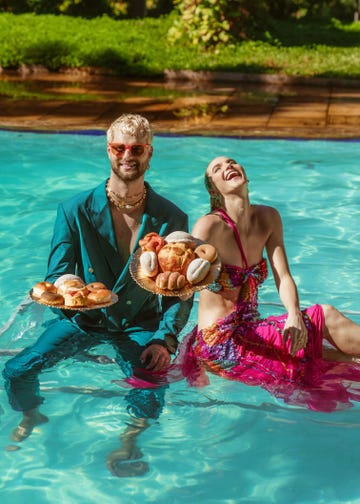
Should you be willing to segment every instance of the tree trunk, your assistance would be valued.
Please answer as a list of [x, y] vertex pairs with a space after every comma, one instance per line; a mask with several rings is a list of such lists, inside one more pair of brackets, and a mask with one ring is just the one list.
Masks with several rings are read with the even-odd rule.
[[129, 7], [128, 14], [130, 18], [144, 18], [146, 15], [146, 0], [130, 0], [129, 3]]

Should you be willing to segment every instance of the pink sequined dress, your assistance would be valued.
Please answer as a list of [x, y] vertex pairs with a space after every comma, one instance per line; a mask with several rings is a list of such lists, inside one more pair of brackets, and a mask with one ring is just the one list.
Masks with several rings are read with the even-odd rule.
[[261, 386], [277, 397], [290, 404], [305, 405], [311, 409], [323, 411], [331, 411], [340, 407], [351, 406], [351, 400], [360, 400], [360, 367], [354, 364], [325, 361], [322, 357], [324, 321], [323, 308], [318, 304], [301, 311], [308, 331], [308, 342], [305, 348], [297, 352], [295, 356], [290, 355], [290, 339], [284, 344], [283, 333], [288, 314], [261, 318], [258, 311], [258, 289], [268, 276], [267, 263], [264, 258], [257, 265], [249, 266], [236, 227], [224, 211], [219, 209], [221, 216], [232, 228], [242, 256], [244, 267], [225, 264], [222, 272], [215, 285], [209, 286], [213, 290], [218, 291], [235, 288], [239, 289], [239, 297], [234, 311], [224, 318], [217, 320], [214, 324], [199, 331], [195, 328], [183, 343], [187, 345], [187, 372], [196, 377], [196, 368], [203, 369], [228, 379], [240, 381], [245, 384]]

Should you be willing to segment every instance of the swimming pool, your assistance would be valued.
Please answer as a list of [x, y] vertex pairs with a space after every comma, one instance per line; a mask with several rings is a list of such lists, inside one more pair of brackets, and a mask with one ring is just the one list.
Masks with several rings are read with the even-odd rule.
[[[9, 434], [20, 418], [9, 408], [4, 390], [0, 390], [1, 448], [1, 503], [21, 503], [31, 500], [37, 503], [143, 503], [178, 504], [195, 502], [208, 503], [360, 503], [358, 442], [360, 438], [359, 404], [348, 410], [327, 414], [286, 406], [261, 389], [211, 377], [211, 385], [202, 389], [190, 389], [182, 382], [172, 384], [166, 395], [166, 405], [160, 419], [141, 435], [139, 443], [151, 470], [144, 477], [119, 479], [111, 476], [104, 465], [107, 454], [118, 446], [118, 436], [127, 419], [123, 390], [110, 382], [120, 376], [116, 365], [64, 362], [41, 377], [46, 401], [42, 410], [51, 418], [49, 423], [39, 427], [18, 451], [9, 451]], [[358, 194], [360, 142], [348, 142], [232, 139], [223, 138], [156, 136], [154, 154], [147, 180], [160, 192], [167, 195], [189, 213], [191, 226], [209, 207], [203, 183], [203, 171], [208, 161], [218, 155], [230, 155], [243, 163], [250, 179], [251, 201], [277, 206], [283, 217], [287, 249], [292, 271], [304, 306], [318, 301], [332, 303], [359, 323], [359, 260], [360, 238], [359, 225], [360, 203]], [[93, 186], [108, 175], [104, 135], [44, 134], [1, 131], [0, 135], [1, 183], [0, 233], [1, 238], [0, 307], [0, 349], [10, 351], [29, 344], [38, 333], [35, 326], [43, 319], [51, 316], [46, 309], [26, 302], [26, 294], [33, 284], [45, 275], [47, 256], [57, 202], [80, 190]], [[271, 276], [259, 294], [262, 314], [282, 313]], [[195, 324], [196, 305], [187, 328]], [[99, 353], [109, 353], [104, 346]], [[0, 357], [1, 368], [6, 357]]]

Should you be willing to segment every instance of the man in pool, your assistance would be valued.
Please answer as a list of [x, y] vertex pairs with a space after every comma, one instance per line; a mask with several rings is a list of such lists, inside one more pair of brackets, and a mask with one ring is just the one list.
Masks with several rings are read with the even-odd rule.
[[[23, 412], [23, 418], [12, 434], [12, 440], [19, 442], [27, 438], [35, 426], [48, 421], [38, 408], [43, 401], [39, 389], [39, 374], [59, 362], [105, 342], [110, 344], [116, 352], [116, 360], [127, 377], [131, 376], [137, 367], [160, 372], [168, 366], [177, 347], [177, 336], [187, 322], [192, 304], [191, 300], [184, 301], [176, 297], [160, 297], [137, 286], [129, 272], [130, 256], [143, 236], [150, 232], [166, 235], [176, 230], [188, 231], [188, 216], [175, 205], [155, 192], [144, 179], [153, 153], [151, 127], [146, 118], [136, 114], [124, 114], [112, 123], [107, 132], [107, 152], [111, 167], [110, 177], [93, 189], [77, 195], [59, 205], [53, 235], [45, 280], [53, 283], [64, 274], [76, 274], [87, 283], [101, 282], [118, 295], [119, 301], [108, 308], [85, 311], [58, 310], [60, 316], [52, 321], [37, 341], [7, 362], [3, 373], [10, 404], [14, 410]], [[146, 472], [147, 464], [139, 459], [143, 456], [136, 446], [136, 438], [148, 425], [148, 419], [158, 419], [164, 400], [164, 388], [134, 389], [127, 394], [128, 410], [132, 419], [121, 438], [122, 447], [109, 455], [107, 465], [112, 474], [119, 476]]]

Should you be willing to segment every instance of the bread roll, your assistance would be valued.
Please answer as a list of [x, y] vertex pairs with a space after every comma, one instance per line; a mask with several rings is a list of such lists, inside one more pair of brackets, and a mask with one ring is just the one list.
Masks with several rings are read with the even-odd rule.
[[208, 260], [200, 258], [195, 258], [189, 265], [187, 270], [186, 277], [187, 281], [191, 284], [196, 284], [202, 281], [206, 277], [210, 270], [211, 264]]
[[171, 272], [168, 278], [168, 287], [166, 287], [170, 290], [177, 290], [181, 289], [185, 286], [186, 280], [185, 276], [183, 274], [176, 272]]
[[99, 289], [93, 291], [88, 294], [87, 298], [88, 304], [102, 304], [109, 303], [111, 300], [111, 294], [112, 294], [111, 290], [105, 289]]
[[106, 285], [101, 282], [93, 282], [89, 284], [86, 284], [86, 287], [90, 293], [91, 292], [96, 291], [100, 289], [107, 289]]
[[185, 243], [193, 249], [196, 245], [196, 239], [190, 234], [186, 232], [182, 231], [174, 231], [165, 237], [165, 241], [168, 243], [180, 242]]
[[168, 282], [168, 278], [171, 272], [169, 271], [165, 272], [162, 272], [158, 274], [155, 280], [155, 282], [156, 286], [162, 289], [167, 289]]
[[215, 247], [213, 245], [209, 244], [202, 244], [195, 248], [195, 254], [200, 258], [205, 259], [212, 263], [216, 260], [217, 256], [217, 252]]
[[141, 253], [139, 261], [140, 263], [141, 269], [144, 275], [148, 277], [153, 277], [157, 275], [158, 271], [158, 261], [156, 253], [153, 251], [146, 251]]
[[184, 275], [178, 272], [165, 271], [167, 272], [162, 272], [157, 275], [155, 282], [157, 286], [162, 289], [171, 290], [177, 290], [181, 289], [185, 286], [186, 280]]
[[80, 281], [82, 281], [82, 279], [78, 276], [74, 274], [65, 274], [59, 277], [58, 277], [54, 283], [54, 285], [58, 288], [64, 281], [68, 280], [72, 280], [76, 279]]
[[42, 302], [49, 305], [58, 306], [64, 305], [64, 297], [61, 295], [51, 291], [46, 291], [41, 295], [40, 300]]
[[191, 247], [184, 243], [181, 242], [167, 243], [158, 253], [158, 260], [160, 268], [163, 272], [166, 271], [175, 271], [181, 273], [185, 275], [187, 268], [191, 261], [195, 258], [195, 254]]
[[61, 283], [57, 289], [58, 293], [64, 296], [67, 294], [75, 293], [77, 291], [84, 289], [85, 285], [85, 283], [80, 279], [69, 279], [71, 280], [66, 280]]
[[151, 232], [147, 234], [143, 238], [139, 240], [139, 245], [141, 248], [143, 252], [148, 251], [152, 251], [156, 253], [157, 255], [160, 250], [165, 244], [166, 243], [163, 237], [154, 232]]
[[65, 301], [65, 305], [71, 307], [84, 307], [88, 305], [88, 302], [87, 297], [89, 293], [86, 289], [79, 289], [79, 290], [68, 292], [63, 295]]
[[33, 287], [32, 291], [32, 295], [37, 298], [41, 297], [43, 293], [47, 292], [51, 292], [56, 293], [57, 291], [55, 285], [49, 282], [43, 281], [36, 283]]

